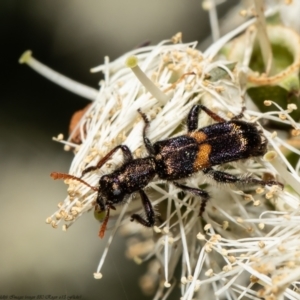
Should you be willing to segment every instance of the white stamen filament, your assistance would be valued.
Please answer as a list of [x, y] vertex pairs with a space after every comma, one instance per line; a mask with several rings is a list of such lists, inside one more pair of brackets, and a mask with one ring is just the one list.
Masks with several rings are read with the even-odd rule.
[[161, 104], [165, 104], [168, 102], [167, 101], [171, 98], [166, 95], [155, 85], [153, 81], [150, 80], [147, 76], [140, 68], [138, 64], [138, 58], [134, 56], [129, 56], [126, 61], [126, 66], [131, 69], [138, 79], [153, 97], [157, 99], [160, 103]]
[[213, 42], [216, 42], [219, 38], [220, 36], [219, 27], [217, 13], [215, 0], [204, 0], [202, 6], [205, 10], [208, 10], [209, 14], [210, 25], [212, 33]]
[[263, 8], [264, 4], [262, 0], [254, 0], [255, 8], [256, 6], [257, 22], [257, 33], [263, 60], [264, 61], [265, 69], [265, 73], [268, 74], [272, 71], [272, 67], [273, 55], [270, 42], [267, 34], [267, 30], [265, 18], [264, 13], [263, 14], [264, 9]]
[[119, 227], [125, 213], [128, 207], [129, 203], [129, 201], [126, 203], [125, 203], [119, 215], [113, 230], [110, 234], [110, 235], [105, 248], [102, 255], [98, 265], [96, 273], [100, 273], [102, 267], [105, 261], [105, 259], [108, 253], [108, 251], [115, 235]]
[[32, 56], [32, 52], [29, 50], [24, 52], [20, 58], [19, 61], [20, 64], [26, 64], [37, 72], [51, 81], [64, 88], [80, 96], [92, 101], [96, 100], [98, 94], [98, 90], [87, 86], [75, 81], [51, 69], [47, 66], [38, 61]]

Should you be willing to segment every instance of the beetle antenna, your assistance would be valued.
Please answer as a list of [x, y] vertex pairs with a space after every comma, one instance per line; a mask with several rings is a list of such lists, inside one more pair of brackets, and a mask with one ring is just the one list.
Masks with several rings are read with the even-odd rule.
[[52, 172], [50, 175], [54, 180], [63, 179], [69, 179], [76, 180], [84, 184], [92, 189], [92, 190], [97, 191], [98, 191], [98, 188], [92, 186], [85, 181], [80, 178], [73, 175], [72, 175], [65, 173], [56, 172]]
[[104, 236], [106, 230], [109, 217], [110, 213], [110, 208], [108, 208], [107, 211], [106, 216], [101, 226], [99, 233], [99, 237], [102, 239]]

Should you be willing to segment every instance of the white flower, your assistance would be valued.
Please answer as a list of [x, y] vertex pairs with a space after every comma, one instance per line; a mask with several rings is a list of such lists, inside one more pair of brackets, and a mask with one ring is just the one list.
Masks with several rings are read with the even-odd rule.
[[[295, 169], [284, 156], [285, 149], [300, 156], [300, 152], [291, 141], [261, 127], [271, 150], [262, 158], [227, 164], [230, 173], [237, 175], [249, 174], [260, 179], [267, 173], [286, 185], [283, 191], [279, 186], [248, 188], [246, 193], [235, 186], [216, 185], [204, 175], [197, 174], [188, 180], [189, 186], [196, 187], [206, 184], [211, 197], [202, 219], [198, 217], [200, 200], [188, 194], [180, 195], [180, 190], [171, 184], [162, 185], [162, 180], [153, 180], [146, 191], [152, 203], [163, 215], [163, 222], [150, 230], [128, 220], [132, 210], [144, 212], [139, 200], [130, 200], [120, 207], [115, 224], [110, 219], [108, 227], [113, 226], [112, 230], [107, 230], [108, 242], [94, 276], [97, 280], [102, 277], [101, 269], [116, 231], [120, 228], [123, 234], [141, 237], [128, 246], [127, 255], [139, 263], [152, 257], [156, 259], [141, 282], [150, 289], [149, 283], [156, 274], [159, 288], [155, 299], [163, 294], [167, 295], [176, 284], [174, 276], [175, 268], [181, 260], [181, 283], [182, 299], [190, 299], [204, 295], [209, 299], [213, 297], [238, 298], [254, 297], [299, 299], [300, 259], [300, 180], [299, 175], [300, 159]], [[142, 139], [143, 121], [137, 111], [139, 107], [151, 121], [147, 136], [153, 142], [186, 133], [185, 123], [187, 115], [192, 106], [200, 102], [227, 119], [240, 113], [246, 96], [241, 81], [245, 76], [245, 68], [237, 65], [233, 72], [227, 60], [212, 60], [223, 45], [251, 24], [253, 19], [214, 43], [206, 52], [202, 53], [196, 49], [197, 43], [182, 43], [180, 34], [174, 37], [177, 43], [167, 40], [157, 45], [136, 49], [111, 62], [106, 58], [104, 65], [94, 68], [93, 72], [102, 71], [106, 78], [101, 82], [99, 91], [75, 84], [75, 92], [94, 100], [67, 141], [58, 139], [76, 151], [69, 173], [78, 177], [87, 166], [93, 166], [114, 147], [120, 144], [126, 144], [136, 157], [147, 156]], [[99, 171], [87, 173], [83, 178], [90, 186], [70, 177], [65, 181], [69, 185], [67, 198], [59, 205], [59, 209], [48, 218], [46, 222], [55, 227], [61, 222], [65, 230], [83, 214], [94, 208], [97, 187], [100, 176], [113, 171], [123, 158], [118, 151]], [[291, 125], [294, 129], [295, 139], [299, 140], [300, 126], [288, 114], [298, 107], [292, 106], [283, 109], [270, 100], [264, 105], [273, 105], [275, 111], [264, 113], [249, 109], [244, 112], [244, 121], [255, 122], [263, 118]], [[199, 127], [204, 127], [213, 122], [208, 116], [201, 114]], [[217, 69], [221, 69], [227, 76], [219, 76], [218, 80], [212, 81], [208, 75], [214, 75]], [[125, 60], [134, 56], [134, 72], [125, 65]], [[72, 137], [79, 130], [82, 143], [78, 145], [72, 142]], [[31, 57], [26, 56], [22, 61], [35, 66], [39, 64]], [[153, 272], [159, 265], [161, 269], [161, 275]], [[270, 202], [276, 209], [270, 209]], [[59, 77], [59, 82], [65, 82]]]

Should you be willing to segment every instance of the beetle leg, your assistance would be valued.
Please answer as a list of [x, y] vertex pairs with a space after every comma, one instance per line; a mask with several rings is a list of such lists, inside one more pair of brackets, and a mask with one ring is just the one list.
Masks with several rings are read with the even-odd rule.
[[196, 131], [198, 128], [198, 118], [200, 107], [199, 105], [194, 105], [191, 109], [188, 115], [187, 122], [188, 132]]
[[143, 190], [140, 190], [139, 192], [141, 197], [142, 203], [143, 206], [146, 214], [146, 218], [143, 218], [141, 215], [137, 214], [133, 214], [131, 217], [131, 221], [135, 221], [134, 220], [143, 225], [147, 227], [153, 227], [155, 223], [155, 215], [153, 207], [149, 199], [146, 194]]
[[215, 113], [210, 110], [206, 107], [202, 105], [194, 105], [191, 109], [189, 113], [187, 118], [187, 122], [188, 132], [196, 131], [198, 128], [198, 120], [199, 110], [201, 109], [215, 121], [218, 122], [225, 122], [227, 121]]
[[143, 130], [143, 139], [145, 146], [147, 150], [150, 155], [154, 155], [155, 153], [153, 146], [149, 139], [146, 136], [146, 132], [150, 125], [150, 122], [147, 117], [145, 113], [143, 113], [139, 108], [138, 111], [142, 117], [144, 121], [145, 124]]
[[243, 114], [246, 109], [246, 106], [243, 106], [240, 113], [239, 114], [234, 116], [234, 117], [231, 118], [231, 120], [238, 120], [244, 117], [244, 114]]
[[199, 216], [202, 216], [203, 212], [204, 213], [207, 202], [208, 201], [210, 197], [208, 193], [204, 190], [196, 188], [192, 188], [178, 183], [177, 182], [173, 182], [174, 185], [182, 190], [192, 194], [196, 196], [198, 196], [202, 198], [202, 200], [199, 212]]
[[226, 122], [226, 120], [215, 113], [211, 111], [211, 110], [206, 107], [202, 105], [199, 105], [200, 108], [215, 121], [218, 122]]
[[133, 159], [132, 153], [131, 152], [129, 148], [125, 145], [119, 145], [114, 148], [102, 158], [101, 158], [97, 164], [98, 165], [88, 167], [82, 171], [81, 177], [82, 177], [87, 173], [101, 168], [111, 157], [117, 150], [121, 149], [123, 153], [125, 162], [127, 162]]
[[209, 168], [203, 170], [204, 173], [210, 176], [216, 181], [222, 183], [231, 183], [252, 184], [258, 184], [264, 186], [269, 185], [267, 186], [278, 185], [282, 188], [283, 188], [283, 184], [277, 181], [271, 180], [266, 180], [268, 181], [261, 180], [251, 177], [246, 177], [242, 178], [225, 172], [217, 171], [213, 169]]

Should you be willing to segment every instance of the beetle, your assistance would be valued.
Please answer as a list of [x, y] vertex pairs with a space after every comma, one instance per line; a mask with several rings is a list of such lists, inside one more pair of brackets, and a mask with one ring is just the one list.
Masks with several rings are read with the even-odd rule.
[[[122, 204], [132, 193], [139, 192], [146, 217], [134, 213], [131, 217], [131, 221], [135, 221], [147, 227], [154, 227], [156, 216], [152, 205], [144, 189], [156, 176], [160, 179], [170, 182], [177, 187], [202, 199], [199, 212], [200, 217], [203, 213], [210, 195], [205, 190], [198, 188], [192, 188], [177, 181], [187, 178], [200, 171], [209, 176], [218, 183], [231, 183], [258, 184], [264, 186], [278, 185], [283, 187], [282, 183], [272, 180], [260, 180], [250, 176], [242, 177], [213, 169], [213, 167], [222, 164], [264, 155], [267, 150], [267, 140], [255, 124], [240, 120], [242, 113], [227, 121], [203, 105], [192, 106], [187, 118], [187, 134], [151, 143], [146, 134], [150, 123], [146, 115], [138, 110], [144, 121], [142, 137], [148, 156], [141, 158], [134, 158], [128, 146], [120, 144], [109, 152], [94, 166], [90, 166], [83, 170], [81, 178], [67, 174], [54, 172], [50, 175], [55, 179], [64, 178], [72, 178], [86, 184], [98, 193], [96, 202], [100, 212], [106, 212], [106, 216], [99, 234], [103, 238], [109, 216], [110, 209], [115, 209], [115, 205]], [[121, 166], [111, 173], [103, 175], [99, 180], [99, 187], [92, 187], [81, 179], [86, 173], [100, 169], [119, 149], [123, 154], [124, 160]], [[217, 123], [198, 129], [198, 118], [201, 109]]]

